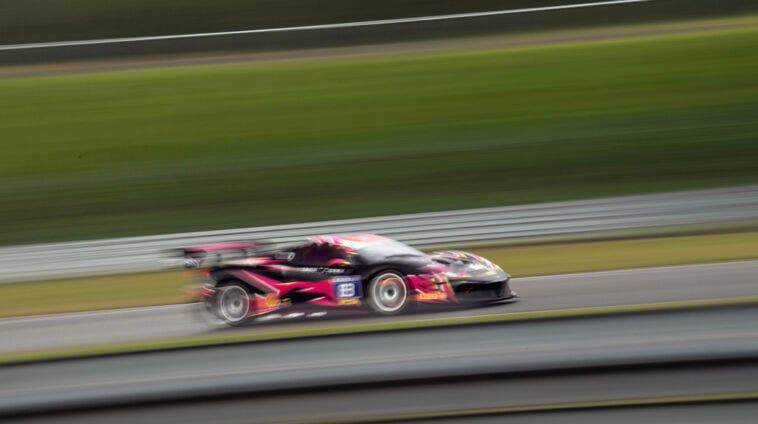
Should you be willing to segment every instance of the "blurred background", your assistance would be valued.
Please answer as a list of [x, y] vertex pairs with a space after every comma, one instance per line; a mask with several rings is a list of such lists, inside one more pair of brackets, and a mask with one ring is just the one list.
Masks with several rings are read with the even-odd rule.
[[[537, 291], [522, 311], [723, 298], [756, 297], [755, 260], [758, 256], [758, 2], [743, 0], [666, 0], [587, 2], [576, 0], [365, 1], [327, 0], [136, 0], [0, 1], [0, 268], [0, 334], [4, 337], [0, 360], [15, 361], [55, 350], [150, 341], [204, 335], [208, 330], [167, 309], [159, 316], [118, 312], [96, 332], [88, 315], [72, 319], [50, 315], [48, 329], [26, 316], [182, 304], [183, 273], [165, 266], [163, 251], [189, 244], [265, 237], [286, 240], [323, 232], [377, 231], [423, 248], [463, 247], [488, 257], [518, 278], [574, 273], [742, 260], [746, 269], [717, 270], [697, 287], [734, 276], [721, 294], [682, 286], [699, 272], [661, 278], [661, 288], [644, 296], [592, 297], [599, 287], [583, 287], [583, 300], [558, 307], [549, 291]], [[607, 278], [619, 285], [632, 276]], [[410, 215], [458, 210], [444, 215]]]
[[[753, 183], [756, 179], [754, 44], [749, 12], [756, 10], [754, 1], [664, 1], [392, 25], [0, 51], [3, 72], [0, 127], [4, 149], [0, 164], [0, 229], [3, 245], [153, 234], [500, 205]], [[532, 1], [408, 1], [359, 4], [340, 1], [225, 1], [47, 2], [2, 2], [0, 39], [4, 45], [41, 42], [257, 29], [529, 7]], [[106, 67], [117, 72], [93, 72]]]

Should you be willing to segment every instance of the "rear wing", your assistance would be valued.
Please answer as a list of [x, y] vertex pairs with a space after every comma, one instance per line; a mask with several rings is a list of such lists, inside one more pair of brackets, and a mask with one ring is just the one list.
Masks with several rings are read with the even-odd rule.
[[176, 256], [180, 256], [183, 260], [183, 266], [187, 268], [206, 268], [215, 266], [223, 262], [242, 259], [247, 257], [254, 256], [261, 247], [271, 245], [271, 242], [265, 241], [258, 241], [254, 242], [230, 242], [187, 247], [179, 249], [173, 252]]

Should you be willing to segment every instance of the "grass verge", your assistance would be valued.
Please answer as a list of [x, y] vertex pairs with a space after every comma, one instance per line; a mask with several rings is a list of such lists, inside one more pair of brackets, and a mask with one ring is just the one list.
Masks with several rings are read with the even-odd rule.
[[[618, 269], [752, 259], [758, 258], [758, 232], [687, 236], [626, 240], [551, 244], [531, 246], [491, 247], [467, 249], [493, 260], [516, 277]], [[95, 277], [0, 285], [0, 317], [4, 317], [158, 305], [178, 303], [183, 301], [181, 290], [188, 282], [187, 276], [181, 270], [152, 273]]]
[[758, 232], [745, 232], [742, 233], [681, 236], [593, 242], [563, 243], [529, 246], [522, 246], [495, 248], [475, 248], [471, 250], [499, 264], [515, 276], [528, 276], [558, 274], [632, 268], [677, 265], [736, 260], [758, 259]]
[[629, 305], [579, 308], [569, 309], [510, 313], [451, 318], [415, 319], [378, 323], [356, 324], [345, 324], [326, 327], [285, 331], [275, 330], [261, 332], [257, 329], [237, 332], [157, 341], [137, 342], [89, 347], [82, 347], [4, 354], [0, 355], [0, 364], [53, 360], [77, 357], [129, 353], [219, 345], [347, 334], [354, 334], [450, 326], [511, 322], [635, 313], [746, 306], [758, 306], [758, 296], [754, 297], [730, 298]]

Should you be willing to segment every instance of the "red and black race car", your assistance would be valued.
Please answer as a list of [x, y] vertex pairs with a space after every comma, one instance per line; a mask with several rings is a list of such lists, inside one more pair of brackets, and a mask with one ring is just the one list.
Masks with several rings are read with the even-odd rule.
[[293, 243], [230, 243], [186, 248], [182, 250], [186, 267], [206, 268], [204, 284], [195, 293], [206, 313], [230, 325], [238, 325], [254, 317], [291, 307], [340, 308], [367, 308], [379, 314], [390, 315], [398, 314], [419, 303], [441, 304], [484, 303], [516, 299], [516, 295], [508, 286], [509, 275], [487, 259], [463, 251], [440, 251], [429, 255], [397, 241], [377, 235], [365, 234], [345, 236], [320, 236]]

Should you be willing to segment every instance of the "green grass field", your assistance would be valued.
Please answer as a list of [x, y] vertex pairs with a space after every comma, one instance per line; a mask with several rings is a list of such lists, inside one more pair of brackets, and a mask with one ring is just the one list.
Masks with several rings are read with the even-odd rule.
[[462, 208], [758, 182], [758, 78], [758, 29], [538, 47], [426, 56], [297, 60], [55, 76], [0, 79], [0, 244], [145, 234]]
[[[758, 232], [740, 233], [594, 242], [563, 243], [529, 246], [475, 248], [468, 249], [492, 260], [516, 277], [641, 267], [673, 265], [758, 258]], [[184, 275], [180, 270], [152, 273], [97, 277], [28, 283], [0, 285], [0, 317], [157, 305], [179, 303], [186, 300], [182, 294], [182, 289], [188, 284], [195, 282], [196, 277]]]

